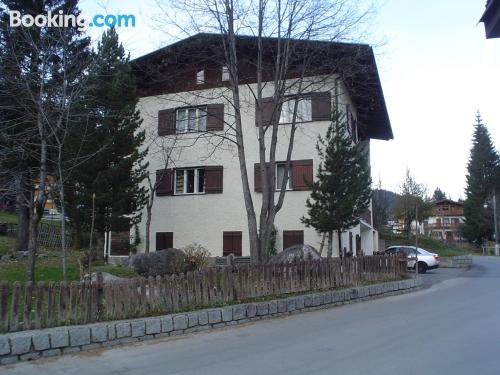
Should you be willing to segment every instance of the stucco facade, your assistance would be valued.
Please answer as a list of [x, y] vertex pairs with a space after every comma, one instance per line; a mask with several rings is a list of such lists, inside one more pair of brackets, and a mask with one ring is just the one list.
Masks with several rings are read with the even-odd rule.
[[[149, 172], [153, 176], [155, 171], [164, 167], [163, 150], [173, 148], [172, 161], [168, 166], [177, 168], [216, 165], [223, 165], [223, 192], [219, 194], [202, 194], [161, 196], [155, 197], [153, 209], [150, 236], [152, 249], [156, 248], [155, 232], [173, 232], [173, 247], [181, 248], [191, 243], [198, 243], [208, 248], [213, 256], [222, 256], [223, 231], [242, 231], [242, 256], [248, 256], [250, 251], [246, 216], [238, 158], [235, 145], [229, 141], [221, 141], [221, 135], [205, 135], [198, 133], [188, 133], [162, 138], [157, 136], [158, 120], [158, 111], [171, 108], [220, 102], [220, 97], [229, 95], [228, 89], [218, 88], [187, 93], [160, 95], [140, 98], [139, 106], [143, 119], [143, 126], [147, 133], [149, 141]], [[306, 213], [305, 203], [311, 191], [287, 191], [285, 198], [285, 203], [276, 217], [275, 224], [277, 228], [277, 250], [283, 250], [283, 231], [298, 230], [304, 232], [304, 243], [319, 249], [322, 237], [311, 228], [305, 227], [300, 220]], [[241, 85], [240, 90], [242, 101], [242, 119], [250, 187], [254, 204], [258, 212], [261, 202], [261, 193], [253, 191], [254, 181], [253, 168], [259, 157], [254, 101], [251, 92], [255, 87]], [[331, 121], [317, 121], [298, 124], [291, 160], [312, 159], [314, 175], [320, 162], [315, 146], [319, 135], [325, 136]], [[349, 231], [354, 237], [361, 236], [361, 248], [366, 255], [376, 251], [377, 242], [375, 230], [365, 222], [343, 234], [343, 245], [349, 250]], [[353, 114], [356, 118], [356, 109], [341, 82], [336, 82], [336, 93], [332, 91], [332, 106], [337, 105], [342, 108], [349, 104]], [[280, 125], [276, 160], [285, 160], [289, 139], [290, 125]], [[225, 126], [223, 134], [231, 135], [230, 125], [233, 115], [230, 102], [224, 101]], [[144, 250], [145, 223], [146, 211], [139, 226], [141, 238], [140, 251]], [[334, 255], [338, 256], [338, 241], [334, 240]], [[325, 82], [316, 90], [324, 90]], [[272, 96], [272, 88], [269, 83], [268, 92]], [[364, 141], [368, 148], [370, 141]], [[330, 87], [335, 87], [334, 79]], [[311, 92], [316, 91], [313, 84]]]

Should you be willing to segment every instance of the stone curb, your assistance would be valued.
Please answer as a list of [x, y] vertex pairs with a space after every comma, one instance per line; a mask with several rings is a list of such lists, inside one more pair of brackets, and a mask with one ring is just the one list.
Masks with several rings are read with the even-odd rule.
[[422, 278], [417, 278], [330, 291], [313, 293], [260, 302], [254, 302], [155, 317], [140, 318], [123, 321], [112, 321], [76, 326], [66, 326], [4, 334], [0, 336], [0, 365], [14, 364], [20, 361], [33, 360], [43, 357], [49, 357], [147, 340], [154, 338], [161, 338], [198, 332], [265, 319], [321, 309], [362, 301], [410, 292], [422, 288]]

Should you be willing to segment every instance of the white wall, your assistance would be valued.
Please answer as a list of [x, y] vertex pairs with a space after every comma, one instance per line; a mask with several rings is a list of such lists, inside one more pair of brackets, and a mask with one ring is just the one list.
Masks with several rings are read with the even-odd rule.
[[[155, 250], [155, 232], [173, 232], [173, 247], [180, 248], [194, 241], [208, 248], [213, 256], [222, 256], [223, 231], [242, 231], [242, 255], [249, 255], [249, 247], [246, 212], [243, 197], [238, 158], [235, 144], [227, 140], [220, 145], [220, 137], [214, 136], [196, 139], [200, 133], [177, 135], [175, 152], [173, 156], [175, 163], [168, 168], [214, 165], [223, 165], [223, 194], [215, 194], [155, 197], [150, 235], [151, 249]], [[200, 90], [193, 93], [171, 94], [141, 98], [138, 106], [143, 118], [143, 127], [146, 131], [150, 149], [149, 158], [150, 164], [149, 169], [153, 179], [155, 171], [164, 167], [163, 157], [161, 151], [161, 143], [172, 144], [172, 137], [157, 137], [157, 114], [159, 110], [193, 104], [220, 103], [224, 100], [209, 100], [205, 99], [221, 95], [225, 89]], [[306, 214], [305, 202], [311, 191], [291, 191], [286, 193], [284, 204], [275, 221], [278, 231], [277, 250], [282, 250], [283, 230], [304, 230], [304, 243], [309, 244], [319, 249], [321, 238], [312, 228], [305, 228], [299, 219]], [[242, 108], [242, 116], [249, 182], [257, 218], [260, 212], [261, 194], [254, 192], [254, 163], [258, 162], [257, 128], [255, 124], [255, 115], [254, 100], [248, 87], [241, 86]], [[312, 159], [315, 172], [320, 161], [315, 148], [318, 134], [325, 135], [329, 124], [328, 120], [312, 123], [298, 124], [296, 133], [292, 159]], [[290, 125], [282, 125], [279, 130], [276, 160], [285, 160], [289, 136]], [[142, 221], [139, 225], [141, 237], [140, 251], [144, 250], [145, 223], [146, 213], [144, 209]], [[225, 120], [229, 125], [233, 122], [230, 107], [226, 102], [225, 109]], [[355, 115], [355, 109], [347, 95], [341, 93], [339, 104], [350, 103]], [[230, 137], [234, 134], [227, 124], [224, 134]], [[343, 235], [343, 246], [348, 247], [348, 233]], [[272, 96], [272, 87], [268, 85], [268, 91], [265, 95]], [[337, 240], [334, 240], [335, 255], [338, 255]], [[352, 230], [354, 237], [359, 231], [359, 226]], [[317, 87], [316, 91], [325, 91], [324, 87]], [[344, 86], [340, 86], [340, 93]]]

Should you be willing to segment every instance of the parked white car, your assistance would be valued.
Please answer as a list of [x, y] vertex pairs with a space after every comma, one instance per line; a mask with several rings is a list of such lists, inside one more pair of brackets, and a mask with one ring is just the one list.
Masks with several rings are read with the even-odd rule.
[[414, 269], [416, 260], [415, 261], [416, 256], [418, 260], [418, 273], [426, 273], [426, 271], [431, 269], [435, 269], [439, 267], [439, 255], [428, 251], [424, 249], [420, 248], [417, 249], [418, 253], [417, 254], [415, 246], [391, 246], [385, 250], [385, 253], [393, 254], [403, 252], [407, 255], [408, 261], [408, 268]]

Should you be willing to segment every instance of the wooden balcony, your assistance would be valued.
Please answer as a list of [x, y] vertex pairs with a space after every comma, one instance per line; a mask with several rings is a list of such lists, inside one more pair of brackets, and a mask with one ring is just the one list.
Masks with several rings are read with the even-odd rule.
[[434, 223], [432, 224], [426, 224], [426, 228], [431, 229], [448, 229], [457, 230], [462, 228], [464, 224], [462, 223]]

